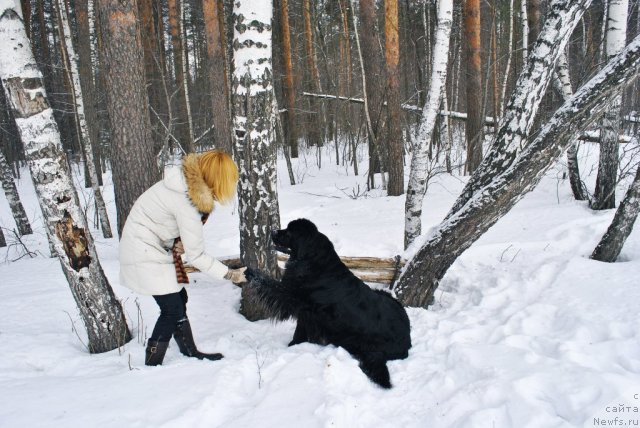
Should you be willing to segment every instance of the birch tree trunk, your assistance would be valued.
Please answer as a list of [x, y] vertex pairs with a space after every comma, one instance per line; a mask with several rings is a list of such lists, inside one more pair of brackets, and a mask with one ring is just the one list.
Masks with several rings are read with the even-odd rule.
[[26, 213], [20, 199], [13, 177], [11, 169], [5, 157], [4, 152], [0, 149], [0, 170], [2, 186], [4, 192], [13, 215], [19, 235], [28, 235], [33, 233]]
[[[506, 64], [501, 87], [500, 113], [500, 117], [504, 116], [504, 111], [508, 79], [510, 74], [513, 54], [514, 24], [514, 0], [510, 0], [509, 9], [509, 32], [507, 50], [507, 64]], [[496, 123], [498, 122], [498, 118], [496, 118]]]
[[526, 146], [504, 170], [478, 192], [461, 208], [437, 227], [425, 240], [415, 254], [406, 265], [397, 282], [396, 291], [402, 303], [409, 306], [425, 306], [430, 304], [439, 282], [456, 259], [502, 217], [528, 192], [534, 188], [547, 171], [579, 134], [602, 114], [611, 100], [617, 96], [622, 88], [640, 73], [640, 35], [626, 49], [613, 59], [554, 114], [532, 143]]
[[78, 69], [78, 57], [74, 48], [64, 0], [58, 0], [58, 9], [64, 37], [64, 48], [66, 49], [72, 82], [72, 95], [75, 102], [75, 107], [80, 129], [86, 164], [92, 189], [94, 196], [103, 235], [104, 238], [110, 238], [113, 236], [105, 202], [100, 189], [98, 177], [93, 155], [93, 148], [91, 142], [91, 137], [85, 115], [84, 102], [80, 81], [80, 75]]
[[481, 44], [480, 0], [464, 0], [464, 27], [465, 31], [464, 56], [466, 64], [466, 106], [468, 117], [465, 127], [467, 150], [465, 173], [471, 175], [478, 167], [482, 160], [484, 133], [484, 121], [482, 103], [482, 96], [484, 92], [482, 83]]
[[423, 201], [427, 185], [427, 164], [429, 160], [429, 149], [432, 142], [432, 138], [446, 80], [450, 38], [452, 23], [453, 4], [452, 0], [438, 0], [437, 23], [433, 52], [431, 80], [426, 102], [424, 106], [418, 132], [413, 141], [413, 150], [410, 169], [410, 173], [405, 202], [405, 221], [404, 244], [406, 249], [421, 233], [421, 218]]
[[[567, 150], [567, 162], [570, 185], [575, 199], [580, 201], [588, 199], [588, 193], [585, 185], [580, 177], [578, 157], [578, 141], [573, 141]], [[554, 74], [554, 83], [563, 100], [566, 101], [573, 95], [573, 91], [571, 83], [567, 58], [565, 52], [561, 52]]]
[[626, 240], [632, 231], [640, 210], [640, 166], [639, 166], [634, 180], [630, 186], [623, 200], [619, 206], [612, 222], [605, 234], [591, 255], [592, 259], [605, 262], [614, 262], [618, 257]]
[[[619, 162], [618, 155], [618, 142], [620, 126], [620, 110], [622, 99], [620, 95], [614, 100], [602, 119], [600, 126], [600, 151], [598, 173], [596, 181], [596, 186], [592, 203], [592, 208], [598, 210], [615, 208], [615, 194]], [[605, 46], [607, 59], [611, 58], [621, 51], [625, 46], [628, 11], [628, 0], [609, 0], [607, 19], [606, 42]]]
[[216, 147], [222, 148], [229, 153], [232, 153], [233, 139], [231, 132], [231, 115], [229, 108], [228, 71], [226, 67], [227, 63], [224, 48], [224, 28], [220, 25], [223, 21], [219, 14], [219, 10], [216, 0], [203, 0], [203, 7], [207, 45], [208, 74], [211, 91], [211, 99]]
[[527, 12], [527, 0], [521, 0], [521, 6], [520, 13], [521, 11], [522, 34], [522, 54], [523, 68], [525, 70], [528, 59], [529, 40], [528, 39], [529, 32]]
[[10, 0], [0, 0], [0, 37], [4, 42], [0, 48], [0, 75], [18, 127], [42, 212], [45, 225], [87, 330], [89, 352], [96, 353], [110, 351], [129, 341], [131, 337], [120, 303], [116, 298], [100, 265], [88, 227], [72, 182], [65, 155], [60, 142], [60, 135], [42, 83], [42, 78], [29, 47], [21, 17], [13, 8], [15, 3]]
[[[279, 228], [279, 211], [276, 187], [276, 150], [274, 125], [277, 112], [274, 100], [272, 66], [272, 4], [256, 7], [248, 0], [237, 0], [234, 4], [234, 70], [232, 80], [233, 111], [236, 158], [240, 171], [239, 190], [240, 243], [240, 255], [243, 265], [264, 271], [275, 277], [279, 276], [275, 249], [270, 237], [271, 230]], [[253, 297], [251, 287], [243, 287], [241, 313], [250, 320], [266, 318], [268, 314]]]
[[79, 0], [75, 2], [75, 8], [77, 32], [77, 44], [78, 70], [80, 77], [80, 84], [82, 91], [82, 97], [84, 104], [86, 122], [88, 127], [93, 156], [93, 161], [96, 168], [98, 182], [98, 186], [103, 186], [101, 163], [101, 153], [99, 141], [99, 127], [100, 123], [96, 106], [96, 95], [99, 91], [100, 84], [94, 72], [94, 40], [96, 39], [95, 22], [96, 16], [92, 1], [90, 9], [89, 4], [89, 0]]
[[112, 173], [117, 213], [117, 228], [120, 236], [130, 210], [137, 198], [161, 178], [157, 168], [151, 129], [148, 98], [145, 86], [144, 64], [140, 31], [137, 25], [137, 8], [134, 0], [98, 0], [96, 4], [99, 18], [100, 32], [102, 41], [99, 45], [107, 99], [106, 105], [109, 115], [112, 148], [111, 152], [112, 164]]
[[586, 9], [592, 0], [552, 0], [542, 29], [525, 66], [516, 83], [499, 130], [494, 137], [491, 147], [480, 165], [469, 180], [447, 216], [451, 216], [496, 176], [506, 169], [527, 144], [529, 135], [542, 99], [546, 91], [557, 60]]
[[400, 76], [399, 64], [400, 52], [398, 9], [398, 0], [384, 0], [385, 12], [385, 50], [387, 85], [388, 135], [387, 139], [388, 161], [387, 167], [388, 172], [387, 195], [392, 196], [404, 195], [404, 156], [403, 137], [401, 119]]

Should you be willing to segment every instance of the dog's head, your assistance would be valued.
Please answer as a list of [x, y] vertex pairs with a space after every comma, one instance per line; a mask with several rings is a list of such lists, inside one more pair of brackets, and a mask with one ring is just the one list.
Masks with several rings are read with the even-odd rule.
[[333, 253], [333, 246], [326, 236], [319, 232], [315, 224], [306, 219], [297, 219], [289, 223], [286, 229], [277, 230], [271, 231], [271, 236], [277, 250], [290, 255], [290, 260], [294, 259], [298, 260], [309, 259], [311, 255], [318, 252], [323, 253], [328, 249]]

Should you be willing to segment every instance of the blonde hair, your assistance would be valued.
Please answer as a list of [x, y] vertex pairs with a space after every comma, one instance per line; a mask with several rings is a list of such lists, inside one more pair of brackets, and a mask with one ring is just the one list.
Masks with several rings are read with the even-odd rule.
[[203, 179], [211, 191], [215, 200], [223, 204], [233, 200], [236, 193], [236, 188], [239, 175], [237, 166], [229, 155], [225, 152], [221, 150], [216, 149], [204, 153], [200, 155], [198, 160]]

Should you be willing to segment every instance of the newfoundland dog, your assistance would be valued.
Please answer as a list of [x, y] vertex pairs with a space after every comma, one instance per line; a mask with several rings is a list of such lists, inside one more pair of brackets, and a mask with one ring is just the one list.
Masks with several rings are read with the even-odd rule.
[[297, 324], [290, 346], [305, 342], [326, 345], [330, 344], [342, 347], [358, 360], [361, 369], [372, 381], [385, 388], [391, 388], [390, 376], [385, 362], [390, 360], [407, 358], [411, 344], [409, 319], [402, 305], [385, 291], [372, 289], [352, 273], [341, 261], [329, 239], [317, 230], [316, 226], [308, 219], [298, 219], [289, 223], [286, 229], [272, 231], [272, 239], [278, 251], [289, 254], [282, 280], [277, 281], [261, 273], [248, 270], [246, 275], [250, 286], [255, 287], [257, 299], [270, 309], [273, 318], [279, 321], [295, 317]]

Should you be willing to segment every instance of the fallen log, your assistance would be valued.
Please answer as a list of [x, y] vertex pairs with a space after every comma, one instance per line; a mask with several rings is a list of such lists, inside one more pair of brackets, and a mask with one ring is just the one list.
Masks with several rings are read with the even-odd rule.
[[[365, 282], [380, 283], [390, 285], [394, 282], [401, 268], [405, 265], [406, 261], [397, 256], [393, 258], [359, 257], [340, 257], [341, 261], [352, 271], [352, 273]], [[242, 266], [239, 257], [227, 257], [218, 259], [224, 264], [232, 268], [237, 268]], [[278, 261], [282, 270], [284, 271], [284, 266], [289, 256], [282, 254], [278, 254]], [[185, 265], [185, 269], [187, 273], [198, 272], [196, 268], [189, 265]]]

